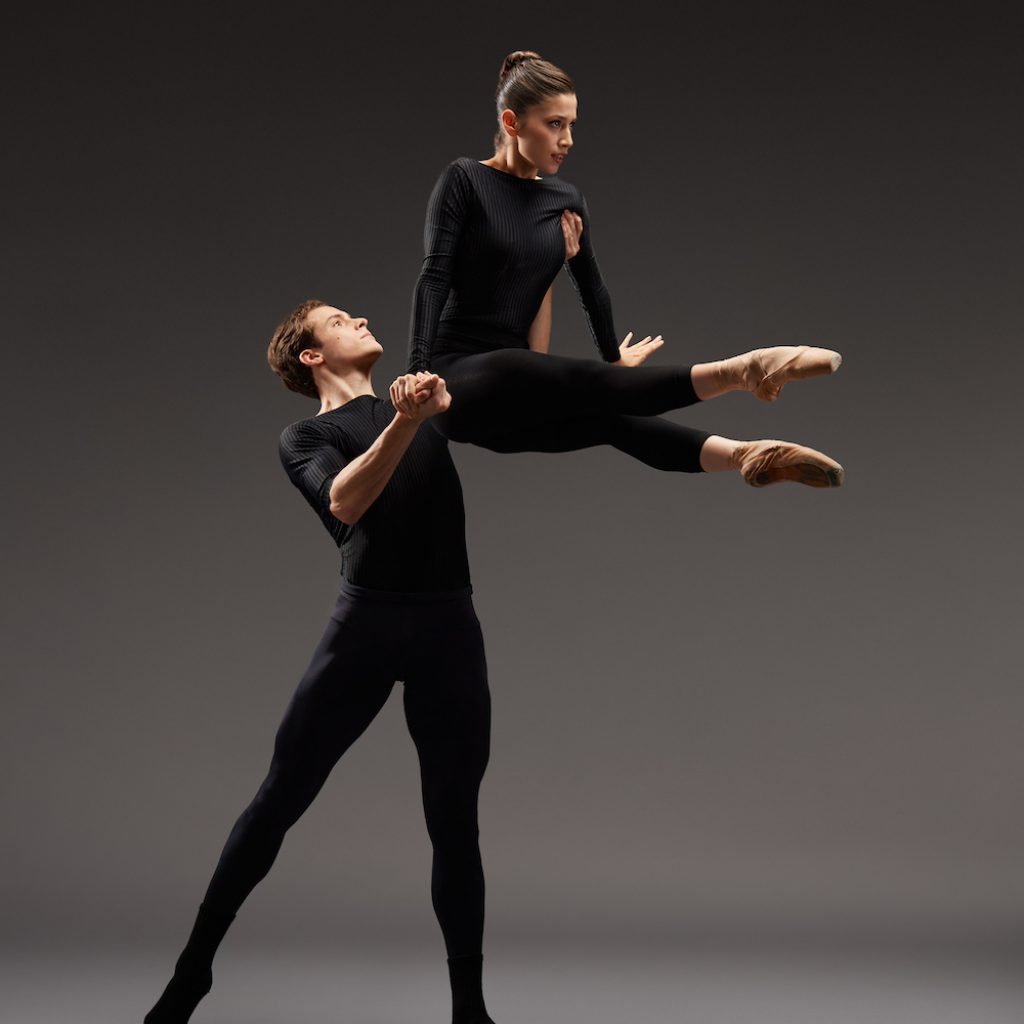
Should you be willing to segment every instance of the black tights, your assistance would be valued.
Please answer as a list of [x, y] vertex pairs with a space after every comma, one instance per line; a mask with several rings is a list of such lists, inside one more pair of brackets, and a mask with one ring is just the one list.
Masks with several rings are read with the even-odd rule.
[[388, 699], [396, 679], [404, 680], [403, 701], [407, 724], [418, 753], [426, 825], [433, 849], [431, 896], [449, 956], [481, 953], [484, 916], [484, 878], [478, 842], [477, 804], [479, 788], [489, 756], [490, 701], [483, 639], [469, 589], [440, 600], [417, 594], [368, 591], [345, 582], [330, 621], [279, 725], [268, 775], [230, 832], [203, 901], [223, 914], [234, 913], [273, 864], [286, 833], [313, 801], [338, 759], [364, 731]]
[[431, 417], [429, 422], [448, 440], [471, 443], [500, 452], [561, 452], [608, 444], [657, 469], [700, 473], [700, 449], [711, 433], [657, 418], [660, 413], [700, 402], [691, 382], [689, 366], [649, 367], [622, 367], [603, 362], [541, 353], [519, 348], [504, 348], [482, 353], [441, 352], [432, 359], [432, 370], [444, 378], [453, 401], [446, 412]]

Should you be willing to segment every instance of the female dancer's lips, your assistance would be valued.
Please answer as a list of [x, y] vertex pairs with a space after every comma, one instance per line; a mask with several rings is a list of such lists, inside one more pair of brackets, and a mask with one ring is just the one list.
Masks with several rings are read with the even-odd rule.
[[560, 163], [564, 160], [565, 156], [564, 154], [552, 154], [553, 158]]

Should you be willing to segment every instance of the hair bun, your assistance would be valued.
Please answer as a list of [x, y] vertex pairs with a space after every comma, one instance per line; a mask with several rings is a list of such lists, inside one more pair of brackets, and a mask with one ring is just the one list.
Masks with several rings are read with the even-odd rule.
[[508, 75], [516, 66], [529, 60], [542, 60], [540, 54], [534, 51], [529, 51], [517, 50], [509, 53], [504, 59], [499, 75], [499, 83], [503, 82]]

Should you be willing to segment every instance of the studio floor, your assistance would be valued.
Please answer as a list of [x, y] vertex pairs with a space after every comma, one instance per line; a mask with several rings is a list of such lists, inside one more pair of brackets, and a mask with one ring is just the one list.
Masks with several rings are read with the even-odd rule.
[[[1024, 974], [1002, 957], [886, 955], [814, 950], [658, 948], [561, 946], [487, 949], [484, 976], [489, 1009], [497, 1024], [978, 1024], [1018, 1024], [1024, 1017]], [[446, 964], [421, 950], [370, 946], [359, 949], [318, 947], [298, 950], [222, 948], [215, 966], [214, 988], [192, 1016], [192, 1024], [449, 1024]], [[3, 1024], [138, 1024], [163, 987], [171, 967], [168, 950], [105, 950], [75, 953], [6, 951], [0, 976]]]

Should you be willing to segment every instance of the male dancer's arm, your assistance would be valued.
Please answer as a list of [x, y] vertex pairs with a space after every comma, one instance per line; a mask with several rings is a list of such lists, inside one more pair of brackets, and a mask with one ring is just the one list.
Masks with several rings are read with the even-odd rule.
[[397, 408], [394, 418], [365, 452], [348, 462], [332, 481], [329, 493], [331, 514], [347, 525], [353, 526], [382, 492], [412, 440], [421, 422], [439, 410], [440, 397], [446, 393], [443, 380], [435, 374], [420, 373], [418, 377], [412, 401], [405, 400], [400, 404], [392, 399]]

